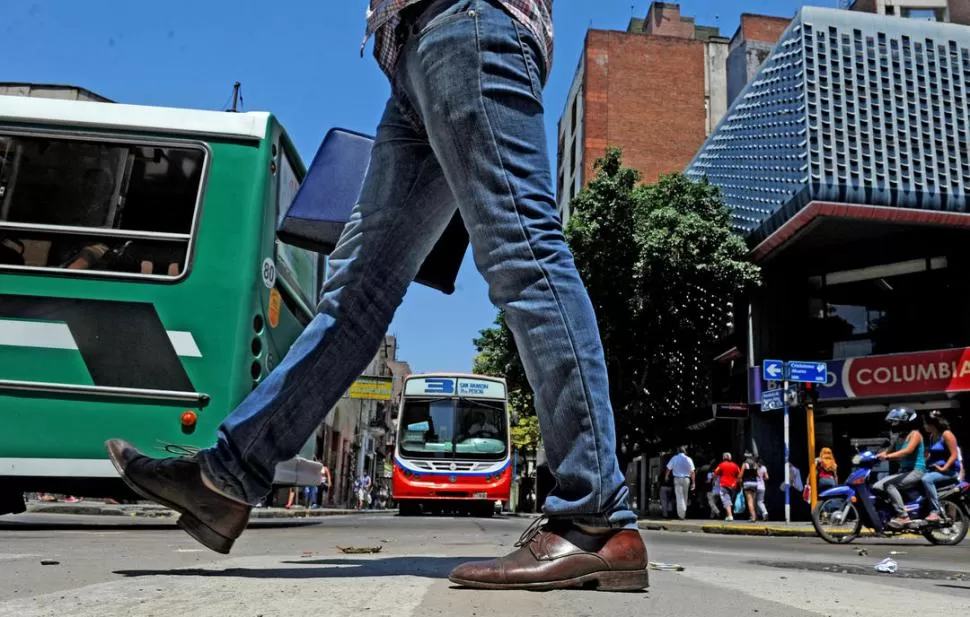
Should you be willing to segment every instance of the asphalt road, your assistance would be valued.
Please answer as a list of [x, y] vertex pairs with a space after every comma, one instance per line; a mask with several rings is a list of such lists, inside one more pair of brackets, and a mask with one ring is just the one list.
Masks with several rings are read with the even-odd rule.
[[[970, 609], [970, 543], [957, 547], [933, 547], [921, 541], [862, 541], [848, 547], [833, 547], [814, 539], [739, 537], [689, 533], [645, 532], [653, 561], [681, 564], [684, 571], [651, 571], [651, 589], [646, 593], [622, 594], [582, 591], [538, 593], [473, 591], [453, 588], [446, 577], [453, 566], [468, 559], [496, 556], [509, 550], [529, 521], [524, 519], [402, 518], [391, 515], [331, 517], [297, 525], [267, 522], [249, 529], [228, 557], [208, 552], [171, 524], [139, 525], [115, 520], [98, 527], [76, 519], [61, 528], [47, 517], [40, 528], [0, 529], [0, 616], [153, 617], [233, 616], [270, 617], [299, 614], [411, 617], [509, 615], [550, 617], [608, 615], [615, 617], [654, 615], [693, 617], [777, 616], [781, 617], [967, 614]], [[891, 551], [897, 551], [898, 574], [877, 574], [872, 567]], [[343, 554], [337, 547], [383, 547], [377, 555]]]

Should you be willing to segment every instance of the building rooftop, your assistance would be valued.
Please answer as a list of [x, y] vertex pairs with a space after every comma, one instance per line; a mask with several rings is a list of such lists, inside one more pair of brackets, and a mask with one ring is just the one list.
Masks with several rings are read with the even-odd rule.
[[721, 189], [737, 230], [755, 241], [773, 232], [812, 200], [956, 212], [970, 212], [970, 118], [966, 113], [970, 100], [970, 28], [950, 24], [919, 21], [815, 7], [802, 8], [751, 82], [746, 86], [686, 170], [693, 179], [707, 178]]

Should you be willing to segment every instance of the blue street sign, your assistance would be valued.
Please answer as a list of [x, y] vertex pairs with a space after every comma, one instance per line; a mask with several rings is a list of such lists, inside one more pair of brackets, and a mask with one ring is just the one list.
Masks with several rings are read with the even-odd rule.
[[781, 389], [776, 389], [772, 390], [767, 390], [762, 392], [761, 407], [761, 411], [772, 411], [782, 409], [784, 406], [784, 391]]
[[785, 375], [785, 363], [779, 360], [764, 360], [763, 365], [763, 378], [767, 381], [778, 381], [784, 379]]
[[824, 384], [828, 382], [827, 373], [827, 364], [824, 362], [812, 362], [790, 361], [788, 364], [789, 380], [797, 382]]

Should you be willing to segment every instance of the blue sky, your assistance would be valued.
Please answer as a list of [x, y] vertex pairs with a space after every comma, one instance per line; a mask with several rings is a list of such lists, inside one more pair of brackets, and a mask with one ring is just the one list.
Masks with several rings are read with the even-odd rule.
[[[0, 26], [5, 51], [0, 80], [77, 84], [124, 103], [215, 109], [224, 108], [235, 80], [241, 81], [246, 110], [272, 110], [280, 119], [308, 163], [326, 130], [336, 125], [372, 134], [389, 91], [385, 80], [368, 52], [362, 60], [359, 53], [366, 0], [292, 0], [270, 3], [253, 0], [170, 0], [162, 4], [119, 0], [7, 1]], [[486, 286], [467, 256], [452, 297], [413, 284], [390, 329], [399, 337], [400, 354], [416, 371], [470, 370], [474, 351], [471, 341], [480, 329], [490, 326], [496, 313], [488, 300]], [[556, 47], [553, 70], [546, 92], [548, 138], [554, 154], [556, 123], [579, 59], [586, 28], [625, 29], [631, 16], [645, 16], [650, 2], [623, 0], [555, 0]], [[696, 17], [699, 24], [720, 26], [726, 37], [734, 34], [741, 12], [791, 16], [803, 3], [836, 7], [838, 0], [803, 2], [793, 0], [681, 0], [682, 14]]]

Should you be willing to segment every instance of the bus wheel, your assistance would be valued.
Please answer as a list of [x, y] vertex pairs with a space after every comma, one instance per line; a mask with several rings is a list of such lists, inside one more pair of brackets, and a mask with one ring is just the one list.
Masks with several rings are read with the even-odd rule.
[[420, 515], [421, 511], [420, 503], [412, 500], [403, 500], [399, 502], [399, 516], [407, 516], [407, 517]]

